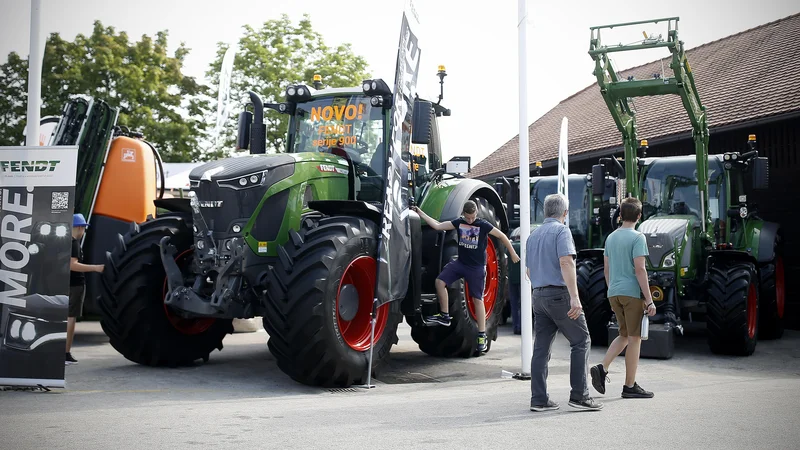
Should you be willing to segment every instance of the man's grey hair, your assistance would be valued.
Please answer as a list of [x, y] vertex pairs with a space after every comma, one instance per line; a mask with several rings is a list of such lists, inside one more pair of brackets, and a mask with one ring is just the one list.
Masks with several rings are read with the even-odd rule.
[[559, 218], [569, 209], [569, 201], [563, 194], [557, 193], [546, 196], [544, 203], [545, 218]]

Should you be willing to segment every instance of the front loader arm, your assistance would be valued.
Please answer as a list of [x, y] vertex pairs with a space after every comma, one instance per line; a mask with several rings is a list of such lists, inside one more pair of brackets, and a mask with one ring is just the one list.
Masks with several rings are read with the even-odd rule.
[[[631, 102], [632, 97], [667, 95], [679, 95], [691, 122], [697, 162], [698, 181], [703, 219], [701, 223], [704, 237], [710, 241], [711, 216], [708, 207], [708, 149], [709, 133], [706, 117], [706, 110], [701, 101], [696, 87], [693, 73], [685, 53], [683, 42], [678, 39], [678, 17], [591, 27], [590, 55], [595, 62], [595, 74], [603, 97], [616, 124], [622, 135], [625, 148], [626, 179], [627, 193], [641, 199], [639, 185], [636, 146], [636, 114]], [[608, 53], [658, 48], [667, 47], [672, 55], [670, 66], [674, 76], [663, 78], [657, 74], [651, 79], [636, 80], [632, 75], [625, 80], [620, 80], [608, 56]], [[627, 45], [605, 46], [601, 44], [600, 29], [656, 23], [668, 21], [667, 41], [658, 36], [646, 36], [641, 42]]]

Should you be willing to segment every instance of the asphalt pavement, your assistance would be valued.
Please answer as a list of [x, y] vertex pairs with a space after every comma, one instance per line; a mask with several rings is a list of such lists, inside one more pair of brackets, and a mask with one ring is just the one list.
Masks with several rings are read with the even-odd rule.
[[[800, 331], [788, 330], [782, 340], [759, 342], [754, 356], [730, 357], [709, 354], [702, 327], [688, 326], [686, 336], [677, 339], [675, 356], [667, 361], [642, 359], [637, 379], [643, 387], [656, 393], [653, 399], [620, 399], [625, 366], [622, 357], [612, 366], [605, 396], [590, 388], [590, 393], [606, 406], [599, 412], [576, 411], [567, 405], [569, 390], [569, 346], [560, 335], [553, 350], [548, 381], [551, 397], [562, 406], [557, 412], [533, 412], [529, 410], [530, 382], [501, 377], [501, 371], [519, 372], [522, 366], [520, 337], [512, 334], [510, 325], [503, 326], [489, 353], [476, 359], [441, 359], [427, 356], [416, 347], [405, 324], [400, 326], [400, 343], [392, 349], [390, 364], [374, 382], [376, 388], [331, 390], [298, 385], [282, 373], [266, 347], [266, 332], [238, 333], [227, 337], [222, 352], [213, 352], [208, 363], [174, 369], [145, 367], [131, 363], [114, 350], [96, 322], [80, 322], [73, 351], [80, 364], [66, 367], [67, 388], [43, 392], [0, 391], [0, 449], [167, 449], [202, 448], [327, 449], [341, 448], [418, 449], [660, 448], [671, 449], [800, 449], [800, 414], [797, 407], [800, 391]], [[600, 362], [606, 347], [593, 347], [589, 363]]]

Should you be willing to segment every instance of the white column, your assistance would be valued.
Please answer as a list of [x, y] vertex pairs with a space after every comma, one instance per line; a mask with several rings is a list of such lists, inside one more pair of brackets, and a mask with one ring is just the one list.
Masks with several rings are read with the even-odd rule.
[[529, 174], [530, 170], [529, 155], [528, 111], [527, 104], [528, 97], [527, 88], [527, 9], [526, 0], [518, 0], [519, 69], [519, 144], [520, 158], [519, 173], [520, 181], [519, 185], [520, 191], [520, 219], [521, 231], [520, 235], [521, 305], [521, 336], [522, 340], [521, 369], [522, 374], [529, 375], [533, 350], [533, 340], [532, 336], [533, 326], [531, 291], [531, 286], [526, 276], [526, 245], [530, 232], [530, 187]]
[[42, 62], [40, 47], [40, 20], [41, 0], [31, 0], [30, 40], [29, 57], [28, 91], [27, 104], [27, 114], [26, 145], [31, 146], [39, 146], [40, 112], [41, 82]]

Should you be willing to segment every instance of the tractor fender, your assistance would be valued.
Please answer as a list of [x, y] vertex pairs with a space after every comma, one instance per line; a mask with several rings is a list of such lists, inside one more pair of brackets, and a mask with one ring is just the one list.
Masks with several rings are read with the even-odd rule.
[[479, 196], [484, 198], [494, 207], [500, 226], [500, 230], [507, 234], [509, 231], [509, 222], [506, 210], [502, 201], [499, 195], [492, 186], [482, 181], [475, 179], [462, 179], [454, 187], [450, 193], [445, 203], [439, 221], [446, 221], [453, 220], [461, 216], [463, 206], [466, 201], [475, 196]]
[[585, 249], [577, 251], [577, 260], [590, 259], [597, 259], [603, 261], [604, 252], [604, 248], [595, 248], [591, 249]]
[[153, 201], [156, 208], [164, 209], [171, 212], [184, 213], [191, 214], [191, 206], [189, 198], [164, 198], [160, 199], [156, 199]]
[[758, 251], [758, 263], [765, 263], [771, 261], [775, 258], [775, 243], [778, 238], [780, 230], [780, 226], [778, 223], [765, 221], [762, 225], [759, 236]]
[[708, 269], [717, 261], [737, 261], [751, 263], [756, 267], [757, 262], [755, 257], [745, 251], [720, 249], [721, 250], [712, 250], [708, 253], [706, 268], [707, 266], [706, 275], [707, 278], [709, 272]]

